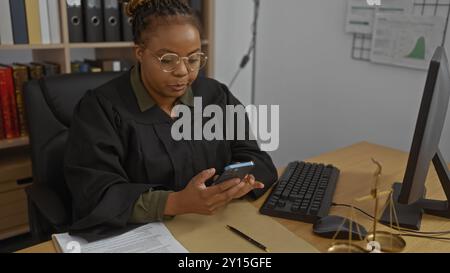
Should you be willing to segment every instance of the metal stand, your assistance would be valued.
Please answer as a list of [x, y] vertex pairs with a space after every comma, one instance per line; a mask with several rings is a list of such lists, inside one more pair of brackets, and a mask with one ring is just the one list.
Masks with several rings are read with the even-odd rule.
[[256, 94], [256, 54], [257, 36], [257, 32], [258, 20], [259, 14], [260, 0], [254, 0], [254, 6], [255, 4], [254, 11], [254, 17], [253, 26], [252, 39], [253, 49], [252, 58], [252, 78], [251, 97], [251, 104], [255, 106]]
[[[394, 205], [398, 218], [400, 227], [416, 230], [420, 230], [421, 221], [423, 213], [445, 218], [450, 219], [450, 209], [448, 205], [448, 200], [450, 200], [450, 173], [441, 153], [439, 150], [433, 159], [433, 163], [446, 196], [447, 201], [441, 201], [425, 199], [425, 189], [424, 191], [422, 199], [413, 204], [407, 205], [398, 203], [398, 198], [401, 192], [402, 184], [396, 182], [393, 186], [393, 199]], [[383, 214], [380, 220], [381, 224], [390, 225], [390, 212], [387, 208], [383, 213]]]

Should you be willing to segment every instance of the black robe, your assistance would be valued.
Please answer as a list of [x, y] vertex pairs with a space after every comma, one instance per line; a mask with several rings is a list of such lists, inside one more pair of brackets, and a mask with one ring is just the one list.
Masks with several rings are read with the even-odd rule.
[[[252, 173], [257, 179], [265, 184], [265, 189], [253, 191], [250, 195], [254, 198], [260, 197], [277, 180], [277, 172], [269, 155], [259, 149], [255, 141], [223, 141], [219, 140], [209, 141], [174, 141], [171, 136], [171, 126], [175, 121], [157, 106], [144, 112], [140, 110], [130, 82], [129, 71], [99, 88], [87, 92], [75, 109], [65, 156], [65, 178], [73, 199], [73, 223], [69, 233], [81, 236], [91, 241], [122, 232], [130, 227], [128, 223], [133, 207], [139, 196], [150, 189], [178, 191], [182, 190], [195, 175], [208, 168], [216, 168], [219, 175], [229, 163], [238, 162], [255, 161], [256, 167]], [[240, 105], [239, 101], [234, 97], [225, 85], [211, 79], [199, 77], [191, 86], [195, 97], [202, 97], [204, 107], [215, 103], [225, 110], [225, 105]]]

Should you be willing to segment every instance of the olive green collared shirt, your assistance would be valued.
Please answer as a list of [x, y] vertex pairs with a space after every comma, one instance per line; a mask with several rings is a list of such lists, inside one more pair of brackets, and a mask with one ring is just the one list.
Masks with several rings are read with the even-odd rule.
[[[130, 79], [131, 77], [131, 84], [139, 106], [141, 112], [145, 112], [155, 106], [156, 104], [155, 102], [144, 85], [141, 79], [140, 69], [139, 65], [132, 68]], [[194, 106], [194, 97], [193, 92], [191, 87], [189, 87], [183, 96], [179, 98], [177, 104], [183, 104], [192, 107]]]
[[[147, 192], [142, 194], [135, 203], [129, 223], [142, 224], [159, 221], [168, 220], [172, 218], [164, 215], [167, 200], [169, 195], [173, 191], [156, 191], [150, 190]], [[132, 88], [137, 100], [141, 112], [145, 112], [157, 105], [148, 92], [141, 79], [140, 69], [139, 65], [132, 68], [130, 79]], [[178, 99], [177, 104], [183, 103], [182, 104], [193, 107], [194, 103], [194, 98], [192, 89], [189, 87], [184, 95]]]

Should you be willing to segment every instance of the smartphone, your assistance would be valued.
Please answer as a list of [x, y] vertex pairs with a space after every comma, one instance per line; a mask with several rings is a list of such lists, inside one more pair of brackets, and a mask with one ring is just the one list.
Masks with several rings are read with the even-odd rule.
[[238, 178], [242, 180], [243, 179], [251, 172], [255, 165], [253, 161], [249, 161], [251, 162], [233, 164], [226, 167], [225, 167], [224, 171], [220, 177], [216, 179], [213, 183], [213, 185], [216, 185], [226, 181], [229, 180], [233, 179]]

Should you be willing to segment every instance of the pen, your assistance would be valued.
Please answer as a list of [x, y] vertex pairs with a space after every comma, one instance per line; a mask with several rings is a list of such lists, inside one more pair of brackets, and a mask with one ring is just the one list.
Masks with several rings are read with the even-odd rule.
[[268, 248], [262, 244], [256, 241], [242, 232], [235, 228], [229, 225], [226, 226], [233, 232], [242, 238], [246, 240], [252, 244], [266, 252], [269, 252]]

